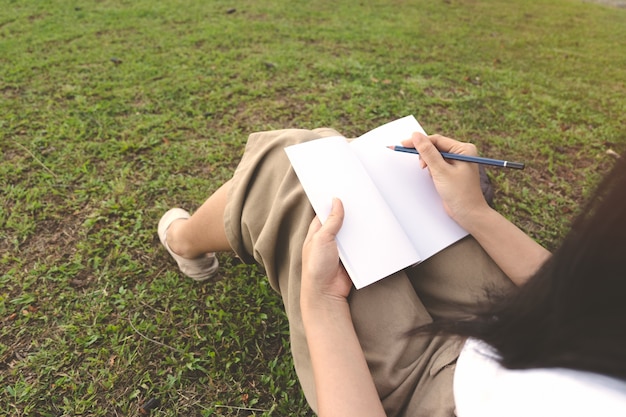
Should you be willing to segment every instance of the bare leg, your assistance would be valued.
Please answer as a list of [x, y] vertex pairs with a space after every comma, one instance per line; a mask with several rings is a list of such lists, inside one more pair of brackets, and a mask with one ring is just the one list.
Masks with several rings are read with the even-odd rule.
[[207, 199], [189, 219], [182, 219], [174, 221], [170, 226], [167, 232], [167, 243], [171, 250], [184, 258], [193, 259], [210, 252], [231, 251], [232, 249], [227, 239], [223, 220], [225, 208], [231, 185], [230, 179]]

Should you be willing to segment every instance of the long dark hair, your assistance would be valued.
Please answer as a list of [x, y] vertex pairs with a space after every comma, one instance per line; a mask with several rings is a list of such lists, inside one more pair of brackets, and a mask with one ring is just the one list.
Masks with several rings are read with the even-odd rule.
[[497, 300], [471, 320], [442, 322], [434, 322], [428, 331], [451, 333], [481, 339], [495, 348], [501, 357], [501, 365], [510, 369], [546, 368], [561, 367], [589, 371], [626, 379], [626, 155], [623, 155], [598, 187], [572, 225], [571, 229], [553, 255], [533, 277], [518, 290]]

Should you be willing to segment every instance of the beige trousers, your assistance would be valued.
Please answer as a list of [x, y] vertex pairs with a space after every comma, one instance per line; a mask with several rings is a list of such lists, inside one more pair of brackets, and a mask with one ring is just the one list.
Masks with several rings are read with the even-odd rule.
[[[407, 336], [407, 331], [441, 317], [457, 317], [486, 299], [488, 292], [512, 289], [512, 284], [472, 238], [468, 237], [418, 265], [397, 273], [361, 290], [354, 290], [349, 299], [354, 325], [384, 407], [389, 416], [424, 416], [433, 417], [454, 415], [454, 401], [452, 395], [452, 381], [455, 363], [464, 341], [452, 337]], [[299, 306], [302, 245], [314, 213], [286, 156], [284, 147], [301, 142], [340, 134], [329, 128], [311, 130], [294, 129], [254, 133], [250, 137], [241, 161], [233, 177], [232, 189], [225, 215], [227, 236], [235, 252], [244, 262], [260, 264], [265, 270], [272, 287], [281, 294], [289, 321], [291, 349], [297, 374], [308, 403], [316, 411], [316, 396], [310, 360]]]

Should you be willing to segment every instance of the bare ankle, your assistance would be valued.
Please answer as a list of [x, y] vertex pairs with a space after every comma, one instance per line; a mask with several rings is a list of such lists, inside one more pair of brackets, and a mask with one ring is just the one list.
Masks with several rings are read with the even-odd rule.
[[171, 251], [180, 256], [187, 259], [192, 259], [198, 256], [198, 254], [194, 253], [193, 248], [184, 237], [180, 231], [180, 227], [182, 222], [187, 220], [185, 219], [181, 219], [173, 221], [168, 229], [167, 234], [167, 243]]

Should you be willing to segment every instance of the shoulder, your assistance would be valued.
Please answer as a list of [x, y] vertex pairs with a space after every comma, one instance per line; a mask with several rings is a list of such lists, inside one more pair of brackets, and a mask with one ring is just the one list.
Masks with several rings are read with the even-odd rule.
[[536, 417], [561, 415], [574, 416], [597, 416], [626, 414], [626, 381], [592, 373], [559, 368], [551, 369], [509, 370], [501, 367], [497, 361], [497, 356], [493, 349], [481, 342], [468, 340], [458, 360], [455, 373], [454, 391], [458, 417], [525, 416], [531, 415]]

